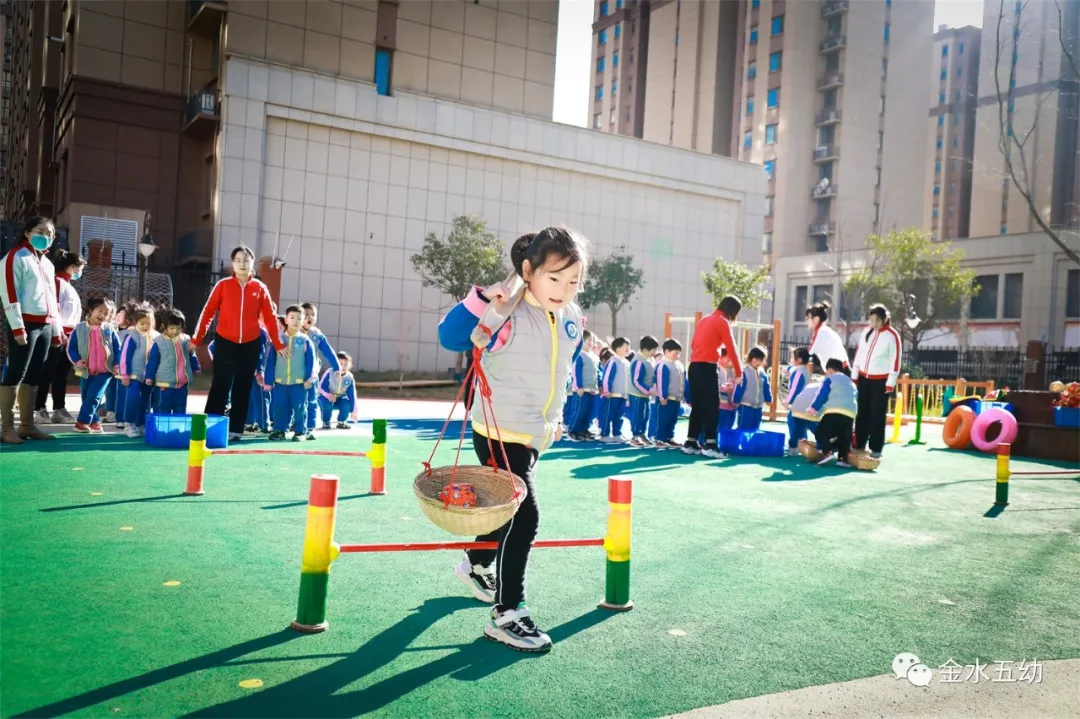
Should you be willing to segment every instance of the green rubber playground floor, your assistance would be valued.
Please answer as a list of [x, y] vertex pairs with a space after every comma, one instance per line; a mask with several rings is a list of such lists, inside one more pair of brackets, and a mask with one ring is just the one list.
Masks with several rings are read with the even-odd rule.
[[[183, 498], [186, 452], [148, 450], [122, 437], [65, 437], [37, 451], [4, 449], [0, 457], [0, 715], [339, 717], [366, 714], [403, 717], [652, 717], [766, 693], [884, 674], [899, 651], [915, 652], [927, 665], [1080, 657], [1080, 483], [1073, 478], [1013, 479], [1010, 506], [997, 517], [985, 517], [994, 500], [994, 458], [945, 450], [933, 427], [926, 447], [891, 446], [877, 474], [808, 466], [800, 459], [693, 460], [678, 453], [573, 445], [545, 454], [539, 473], [542, 538], [601, 536], [606, 518], [606, 477], [619, 473], [634, 478], [632, 613], [610, 614], [595, 608], [603, 597], [604, 555], [598, 548], [537, 550], [529, 569], [529, 605], [556, 645], [548, 656], [521, 655], [481, 638], [487, 611], [453, 578], [454, 552], [344, 555], [332, 566], [328, 633], [304, 637], [285, 629], [295, 614], [308, 477], [319, 471], [342, 476], [338, 542], [450, 540], [422, 517], [410, 487], [440, 422], [392, 421], [388, 451], [388, 496], [370, 497], [365, 464], [344, 458], [214, 457], [208, 461], [205, 497]], [[367, 448], [364, 430], [294, 447], [310, 449]], [[1014, 459], [1014, 470], [1061, 468]]]

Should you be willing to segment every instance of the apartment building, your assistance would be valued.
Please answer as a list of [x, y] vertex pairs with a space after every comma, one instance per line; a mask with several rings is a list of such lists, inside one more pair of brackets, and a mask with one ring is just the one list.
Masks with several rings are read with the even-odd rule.
[[1080, 226], [1080, 81], [1075, 69], [1080, 63], [1080, 0], [1034, 0], [1030, 2], [986, 0], [984, 7], [978, 91], [977, 130], [974, 149], [970, 225], [971, 235], [1020, 234], [1039, 230], [1027, 202], [1010, 179], [1000, 144], [1003, 129], [1001, 117], [1005, 117], [1004, 133], [1012, 132], [1024, 148], [1011, 141], [1009, 158], [1016, 174], [1028, 188], [1041, 215], [1052, 226], [1075, 228]]
[[927, 228], [937, 239], [950, 240], [969, 236], [970, 207], [979, 87], [979, 67], [981, 30], [975, 27], [951, 28], [942, 25], [934, 36], [933, 64], [928, 91], [930, 95], [929, 125], [925, 189], [925, 207], [922, 227]]
[[[312, 299], [321, 305], [320, 324], [336, 346], [352, 353], [361, 369], [446, 369], [455, 359], [435, 345], [436, 324], [451, 300], [423, 284], [408, 260], [429, 233], [444, 234], [457, 214], [477, 214], [508, 244], [521, 233], [553, 223], [582, 229], [602, 255], [623, 244], [644, 259], [648, 289], [619, 327], [633, 335], [659, 331], [666, 311], [689, 314], [709, 302], [696, 269], [719, 255], [751, 261], [756, 255], [763, 225], [764, 177], [753, 165], [551, 123], [558, 4], [554, 1], [424, 0], [271, 0], [267, 2], [111, 2], [32, 0], [33, 23], [22, 37], [56, 37], [30, 51], [36, 62], [56, 62], [54, 120], [27, 115], [18, 124], [47, 161], [20, 172], [19, 208], [52, 212], [68, 231], [68, 245], [81, 247], [88, 232], [111, 237], [114, 255], [145, 230], [143, 219], [150, 210], [157, 246], [150, 267], [219, 267], [238, 243], [252, 247], [259, 258], [279, 258], [286, 266], [265, 275], [283, 303]], [[607, 319], [602, 311], [589, 324], [601, 331]], [[208, 287], [186, 301], [200, 305]]]
[[5, 207], [7, 164], [8, 160], [7, 151], [9, 132], [9, 117], [11, 105], [11, 77], [13, 57], [12, 52], [12, 25], [11, 21], [13, 10], [11, 0], [3, 0], [0, 4], [0, 35], [3, 39], [3, 78], [0, 87], [0, 222], [7, 222]]
[[637, 0], [600, 0], [594, 7], [593, 37], [595, 80], [591, 86], [590, 125], [593, 129], [639, 138], [643, 136], [645, 85], [648, 63], [650, 16], [650, 2]]

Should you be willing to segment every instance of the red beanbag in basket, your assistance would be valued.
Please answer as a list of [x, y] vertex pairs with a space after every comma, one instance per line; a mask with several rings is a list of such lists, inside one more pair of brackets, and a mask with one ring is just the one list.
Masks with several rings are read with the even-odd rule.
[[439, 496], [444, 505], [444, 508], [451, 506], [469, 508], [477, 506], [477, 494], [475, 485], [468, 483], [453, 483], [446, 486], [440, 491]]

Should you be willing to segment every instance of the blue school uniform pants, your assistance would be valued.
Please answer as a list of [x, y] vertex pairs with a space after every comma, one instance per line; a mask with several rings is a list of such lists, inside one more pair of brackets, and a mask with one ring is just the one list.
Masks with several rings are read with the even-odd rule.
[[112, 375], [108, 373], [99, 374], [82, 377], [80, 382], [81, 394], [81, 406], [77, 418], [78, 422], [88, 424], [98, 419], [97, 412], [107, 391]]
[[257, 425], [264, 430], [269, 428], [269, 397], [270, 393], [262, 389], [258, 382], [253, 382], [250, 395], [246, 420], [246, 424], [251, 425]]
[[576, 410], [570, 429], [571, 433], [578, 434], [587, 434], [592, 421], [595, 418], [598, 406], [602, 404], [599, 395], [586, 392], [578, 398]]
[[353, 403], [348, 396], [342, 396], [332, 403], [324, 397], [320, 395], [318, 399], [318, 403], [321, 411], [322, 420], [324, 424], [330, 424], [332, 420], [334, 411], [338, 411], [338, 422], [345, 422], [354, 409]]
[[763, 410], [763, 407], [752, 407], [743, 405], [738, 408], [738, 429], [741, 431], [756, 431], [760, 428]]
[[275, 431], [287, 432], [291, 424], [295, 433], [304, 434], [308, 424], [308, 390], [301, 384], [286, 385], [280, 384], [275, 384], [272, 391], [272, 404], [274, 415], [274, 427]]
[[632, 395], [629, 398], [630, 406], [629, 410], [631, 427], [631, 433], [633, 437], [644, 437], [648, 428], [649, 414], [649, 398]]
[[657, 435], [658, 421], [658, 411], [660, 404], [656, 398], [650, 398], [648, 410], [648, 418], [646, 436], [650, 439], [655, 439]]
[[154, 413], [164, 415], [177, 415], [186, 414], [189, 388], [186, 383], [183, 387], [171, 388], [166, 388], [158, 387], [154, 404]]
[[563, 424], [568, 428], [572, 426], [577, 416], [577, 411], [582, 398], [574, 392], [566, 396], [566, 398], [563, 409]]
[[790, 410], [787, 417], [788, 433], [788, 448], [793, 449], [797, 448], [798, 442], [807, 438], [807, 432], [813, 430], [813, 423], [808, 420], [796, 417]]
[[603, 400], [604, 408], [604, 419], [601, 424], [601, 437], [613, 436], [622, 438], [623, 422], [627, 401], [625, 397], [608, 397]]
[[144, 427], [146, 420], [146, 415], [150, 407], [150, 401], [153, 389], [144, 382], [133, 377], [124, 392], [124, 421], [136, 427]]
[[655, 409], [656, 423], [655, 438], [659, 441], [671, 442], [673, 440], [676, 424], [680, 413], [681, 405], [680, 400], [673, 399], [669, 399], [666, 404], [657, 403]]
[[108, 385], [105, 390], [105, 404], [106, 412], [112, 412], [117, 413], [117, 421], [119, 421], [120, 411], [117, 402], [117, 385], [120, 384], [115, 382]]

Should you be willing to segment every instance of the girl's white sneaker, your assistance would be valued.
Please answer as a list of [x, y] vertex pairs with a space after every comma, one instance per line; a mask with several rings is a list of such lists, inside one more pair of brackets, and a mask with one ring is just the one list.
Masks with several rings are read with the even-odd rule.
[[469, 588], [475, 598], [489, 604], [494, 603], [497, 586], [495, 573], [493, 567], [484, 567], [480, 565], [472, 565], [466, 555], [459, 564], [455, 566], [454, 572], [456, 577]]
[[506, 645], [518, 651], [533, 653], [550, 651], [552, 644], [550, 637], [539, 629], [532, 620], [529, 610], [523, 604], [514, 609], [493, 608], [490, 621], [484, 631], [486, 637], [492, 640]]

